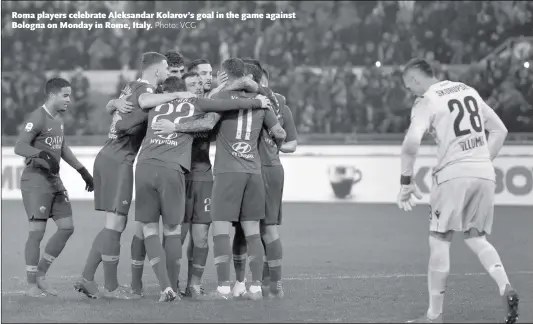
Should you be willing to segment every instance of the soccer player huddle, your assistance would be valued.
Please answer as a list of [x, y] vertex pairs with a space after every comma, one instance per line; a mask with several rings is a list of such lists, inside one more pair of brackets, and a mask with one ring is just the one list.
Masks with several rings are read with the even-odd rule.
[[[65, 160], [80, 172], [94, 193], [95, 209], [106, 214], [105, 226], [95, 237], [81, 276], [74, 285], [75, 289], [91, 298], [139, 299], [143, 296], [142, 276], [146, 256], [154, 271], [161, 289], [160, 301], [173, 301], [181, 296], [200, 300], [242, 298], [257, 300], [266, 297], [282, 298], [284, 294], [281, 282], [282, 248], [277, 226], [281, 224], [281, 208], [284, 174], [279, 155], [280, 151], [290, 153], [296, 150], [297, 136], [293, 118], [283, 96], [268, 89], [268, 73], [258, 60], [233, 58], [224, 61], [218, 75], [218, 87], [212, 90], [212, 68], [209, 61], [201, 59], [189, 63], [186, 72], [183, 59], [177, 51], [164, 54], [149, 52], [142, 55], [142, 74], [140, 79], [127, 83], [118, 99], [111, 100], [106, 108], [113, 116], [107, 140], [94, 161], [93, 179], [65, 145], [59, 145], [56, 152], [21, 153], [17, 142], [16, 152], [33, 162], [26, 169], [44, 176], [49, 183], [60, 185], [59, 170], [60, 151]], [[30, 237], [33, 249], [31, 258], [25, 253], [31, 296], [57, 295], [45, 280], [46, 271], [53, 259], [58, 256], [73, 231], [71, 208], [62, 186], [48, 202], [49, 208], [37, 216], [36, 206], [42, 203], [29, 194], [23, 196], [25, 205], [32, 203], [33, 209], [26, 209], [30, 219]], [[21, 136], [24, 143], [37, 142], [45, 129], [53, 122], [63, 125], [57, 113], [49, 108], [69, 99], [70, 85], [63, 79], [52, 79], [47, 84], [48, 102], [40, 109], [35, 111]], [[136, 196], [134, 234], [131, 243], [131, 289], [126, 289], [118, 284], [117, 266], [119, 261], [121, 233], [126, 229], [133, 190], [134, 176]], [[62, 248], [49, 252], [48, 246], [55, 242], [54, 237], [49, 242], [42, 261], [38, 262], [40, 239], [33, 238], [35, 234], [44, 234], [46, 220], [52, 216], [59, 226], [63, 215], [68, 215], [69, 234], [61, 235]], [[211, 226], [213, 235], [213, 254], [218, 277], [218, 289], [208, 294], [204, 293], [201, 282], [209, 251], [208, 234]], [[182, 292], [179, 284], [180, 262], [187, 232], [189, 232], [187, 282]], [[93, 278], [100, 262], [104, 271], [104, 284], [101, 292]], [[233, 258], [237, 280], [232, 291], [230, 287], [230, 263]], [[216, 141], [216, 156], [214, 166], [210, 163], [209, 150], [211, 141]], [[253, 280], [247, 290], [245, 283], [245, 274], [248, 259]], [[49, 156], [53, 159], [54, 168], [43, 168]], [[233, 244], [229, 236], [232, 224], [235, 228]], [[38, 232], [33, 230], [33, 224], [41, 225]], [[163, 224], [163, 234], [159, 229], [160, 218]], [[40, 126], [31, 129], [32, 120]], [[60, 144], [64, 140], [61, 127]]]
[[[269, 74], [257, 60], [233, 58], [224, 61], [217, 76], [218, 86], [212, 90], [212, 67], [207, 60], [200, 59], [189, 63], [186, 72], [183, 58], [176, 52], [162, 54], [150, 52], [142, 55], [142, 77], [124, 86], [119, 98], [110, 101], [106, 108], [113, 116], [107, 141], [95, 159], [93, 178], [64, 142], [62, 116], [69, 102], [71, 90], [68, 82], [59, 78], [49, 80], [46, 85], [47, 102], [31, 114], [15, 146], [15, 153], [26, 158], [26, 167], [21, 177], [22, 196], [29, 220], [29, 235], [26, 243], [25, 256], [30, 297], [57, 295], [45, 279], [50, 264], [58, 257], [73, 232], [72, 212], [67, 193], [59, 177], [59, 159], [63, 159], [80, 173], [88, 191], [94, 191], [95, 209], [106, 213], [105, 225], [94, 240], [81, 276], [74, 285], [76, 290], [91, 298], [139, 299], [143, 296], [143, 268], [147, 257], [159, 282], [161, 303], [187, 297], [200, 300], [243, 298], [254, 300], [284, 297], [281, 281], [282, 248], [278, 230], [282, 216], [281, 207], [284, 178], [279, 152], [291, 153], [297, 149], [297, 135], [293, 119], [284, 97], [268, 89]], [[434, 170], [430, 206], [428, 284], [429, 306], [425, 315], [411, 322], [425, 323], [442, 322], [444, 294], [450, 269], [450, 244], [454, 232], [462, 232], [466, 244], [475, 254], [497, 285], [505, 306], [504, 323], [514, 324], [518, 317], [519, 296], [510, 283], [497, 250], [485, 237], [492, 232], [495, 189], [495, 174], [492, 162], [502, 147], [507, 133], [505, 125], [474, 89], [462, 83], [437, 80], [429, 63], [422, 59], [414, 59], [404, 67], [403, 78], [405, 87], [418, 97], [411, 112], [411, 122], [402, 146], [398, 207], [409, 212], [414, 206], [413, 196], [420, 199], [421, 195], [412, 180], [417, 151], [424, 134], [430, 133], [436, 140], [438, 163]], [[131, 243], [131, 290], [118, 285], [117, 267], [119, 260], [121, 235], [127, 224], [133, 189], [134, 175], [136, 195], [134, 233]], [[213, 252], [218, 281], [218, 287], [207, 295], [200, 286], [208, 255], [208, 232], [212, 226]], [[179, 285], [180, 262], [187, 232], [189, 232], [187, 281], [182, 292]], [[39, 247], [45, 231], [48, 218], [53, 218], [59, 229], [48, 241], [41, 259]], [[101, 292], [93, 279], [100, 262], [104, 270], [104, 286]], [[216, 141], [216, 155], [213, 168], [208, 155], [211, 141]], [[253, 280], [247, 289], [245, 282], [245, 269], [248, 262]], [[234, 288], [230, 287], [231, 259], [237, 276]], [[231, 226], [235, 226], [235, 236], [230, 240]], [[160, 218], [163, 224], [163, 234], [159, 229]]]

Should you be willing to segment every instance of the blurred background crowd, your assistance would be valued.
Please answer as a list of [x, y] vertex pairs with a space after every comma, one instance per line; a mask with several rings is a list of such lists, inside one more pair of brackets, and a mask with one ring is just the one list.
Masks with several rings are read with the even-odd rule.
[[[300, 133], [403, 133], [409, 124], [409, 112], [415, 99], [404, 90], [400, 73], [401, 65], [414, 56], [424, 57], [434, 63], [440, 78], [462, 81], [475, 87], [502, 118], [511, 132], [531, 132], [533, 128], [533, 67], [527, 68], [533, 57], [533, 1], [332, 1], [196, 1], [192, 2], [134, 1], [3, 1], [2, 9], [2, 135], [15, 135], [25, 116], [44, 101], [43, 86], [47, 77], [67, 71], [73, 90], [73, 102], [66, 121], [66, 134], [104, 134], [109, 122], [103, 119], [101, 101], [95, 101], [94, 84], [87, 75], [87, 71], [116, 70], [116, 85], [106, 93], [106, 103], [128, 79], [123, 72], [137, 69], [140, 54], [147, 51], [178, 50], [188, 61], [198, 58], [208, 58], [216, 70], [222, 61], [232, 56], [257, 58], [266, 64], [271, 74], [271, 88], [286, 96]], [[123, 11], [128, 12], [173, 12], [296, 13], [296, 19], [252, 19], [248, 20], [216, 19], [199, 21], [196, 29], [92, 29], [12, 29], [12, 21], [34, 23], [32, 19], [12, 19], [12, 11], [24, 13], [95, 12]], [[115, 18], [113, 22], [126, 22]]]

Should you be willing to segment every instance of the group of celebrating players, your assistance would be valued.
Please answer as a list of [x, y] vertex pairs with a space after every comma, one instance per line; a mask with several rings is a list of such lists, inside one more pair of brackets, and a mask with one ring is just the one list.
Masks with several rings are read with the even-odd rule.
[[[296, 127], [284, 97], [268, 89], [268, 73], [258, 60], [233, 58], [224, 61], [217, 77], [218, 86], [212, 90], [212, 68], [209, 61], [201, 58], [188, 64], [186, 73], [182, 56], [176, 52], [161, 53], [149, 52], [142, 55], [142, 77], [125, 85], [119, 98], [110, 101], [106, 108], [113, 116], [107, 141], [95, 159], [93, 177], [74, 156], [63, 140], [63, 126], [58, 114], [65, 110], [70, 100], [70, 84], [61, 78], [50, 79], [46, 84], [47, 102], [31, 114], [15, 148], [16, 153], [27, 158], [21, 188], [30, 224], [30, 232], [25, 252], [29, 287], [27, 294], [35, 297], [58, 294], [46, 281], [45, 276], [50, 264], [61, 252], [73, 231], [72, 212], [66, 191], [58, 175], [60, 157], [82, 174], [88, 191], [94, 191], [95, 209], [106, 213], [105, 225], [95, 238], [81, 276], [74, 285], [75, 289], [91, 298], [140, 299], [143, 295], [142, 275], [146, 255], [162, 288], [160, 301], [170, 302], [183, 296], [199, 299], [221, 299], [242, 298], [257, 300], [265, 297], [282, 298], [284, 294], [281, 282], [282, 248], [277, 226], [281, 224], [281, 206], [284, 175], [278, 152], [294, 153], [297, 143]], [[132, 273], [131, 290], [118, 285], [117, 267], [120, 255], [120, 240], [127, 223], [133, 189], [133, 165], [136, 158], [135, 181], [136, 198], [135, 211], [135, 233], [131, 243]], [[211, 223], [213, 236], [213, 254], [218, 277], [218, 289], [208, 294], [204, 293], [201, 282], [208, 255], [208, 234]], [[189, 231], [187, 282], [184, 292], [179, 290], [179, 276], [182, 247]], [[48, 218], [53, 218], [59, 227], [46, 246], [44, 255], [39, 262], [40, 246]], [[93, 277], [101, 262], [104, 270], [104, 290], [100, 291]], [[208, 151], [211, 141], [216, 141], [216, 155], [213, 171]], [[234, 260], [236, 282], [232, 291], [230, 287], [230, 259]], [[253, 280], [247, 290], [245, 280], [247, 260]], [[229, 236], [232, 223], [235, 228], [233, 248]], [[160, 217], [163, 224], [162, 243], [159, 231]], [[53, 135], [56, 145], [49, 145], [49, 135]]]
[[[46, 282], [45, 275], [53, 260], [58, 257], [73, 232], [72, 212], [66, 191], [58, 175], [60, 158], [79, 171], [86, 184], [86, 190], [95, 192], [95, 209], [106, 213], [105, 226], [95, 238], [80, 279], [75, 284], [75, 289], [89, 297], [140, 299], [143, 295], [143, 268], [146, 255], [160, 284], [160, 301], [169, 302], [184, 296], [196, 299], [220, 299], [243, 298], [258, 300], [265, 297], [280, 298], [284, 295], [281, 280], [282, 248], [277, 226], [281, 224], [281, 209], [284, 175], [278, 152], [294, 153], [297, 143], [294, 121], [283, 96], [272, 92], [268, 87], [268, 73], [257, 60], [233, 58], [224, 61], [217, 76], [218, 86], [212, 90], [212, 68], [209, 62], [202, 59], [191, 62], [186, 71], [182, 57], [176, 51], [162, 55], [151, 51], [142, 56], [142, 78], [127, 84], [118, 99], [111, 100], [106, 108], [113, 116], [108, 139], [96, 158], [92, 177], [63, 141], [63, 124], [57, 115], [65, 110], [70, 100], [70, 84], [62, 79], [50, 79], [45, 86], [48, 99], [44, 105], [31, 114], [16, 144], [15, 152], [27, 159], [21, 179], [21, 189], [30, 229], [25, 251], [29, 289], [27, 294], [35, 297], [58, 294]], [[413, 322], [442, 322], [443, 300], [450, 268], [450, 243], [454, 232], [462, 232], [466, 243], [497, 284], [505, 305], [505, 323], [514, 324], [518, 317], [519, 296], [511, 285], [498, 253], [485, 237], [492, 232], [495, 190], [495, 175], [492, 162], [503, 145], [507, 132], [505, 125], [474, 89], [462, 83], [437, 80], [429, 63], [422, 59], [414, 59], [405, 66], [403, 74], [404, 86], [418, 97], [411, 112], [411, 123], [402, 146], [400, 188], [397, 206], [409, 212], [414, 205], [413, 197], [422, 198], [412, 179], [418, 147], [425, 133], [433, 134], [438, 148], [430, 202], [430, 221], [428, 281], [429, 307], [426, 314]], [[133, 190], [133, 164], [136, 157], [135, 184], [136, 194], [134, 236], [131, 243], [132, 274], [131, 289], [127, 290], [118, 285], [117, 270], [120, 253], [120, 237], [126, 226]], [[209, 294], [203, 292], [201, 281], [208, 254], [208, 232], [212, 223], [214, 263], [217, 271], [218, 288]], [[189, 231], [187, 282], [183, 292], [178, 288], [182, 246]], [[40, 260], [39, 246], [50, 216], [59, 228], [50, 239]], [[101, 262], [104, 270], [104, 290], [100, 292], [93, 275]], [[209, 156], [209, 143], [216, 140], [216, 154], [212, 172]], [[245, 283], [245, 268], [248, 261], [253, 281], [247, 290]], [[235, 266], [236, 282], [232, 290], [230, 286], [231, 258]], [[236, 227], [232, 245], [230, 238], [231, 224]], [[160, 216], [163, 223], [162, 243], [159, 231]]]

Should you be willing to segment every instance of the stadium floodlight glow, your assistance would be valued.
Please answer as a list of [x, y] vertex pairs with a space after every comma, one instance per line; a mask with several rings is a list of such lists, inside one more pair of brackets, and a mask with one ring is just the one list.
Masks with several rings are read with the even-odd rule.
[[379, 68], [380, 66], [381, 68], [381, 62], [380, 61], [376, 61], [375, 64], [375, 66]]
[[527, 69], [529, 69], [530, 63], [528, 62], [524, 62], [524, 67]]

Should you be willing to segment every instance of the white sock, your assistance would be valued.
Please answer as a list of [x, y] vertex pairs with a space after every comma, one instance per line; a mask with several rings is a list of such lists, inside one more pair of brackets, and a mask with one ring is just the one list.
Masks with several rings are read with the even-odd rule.
[[231, 291], [229, 286], [218, 286], [217, 288], [218, 292], [222, 293], [223, 294], [229, 294]]
[[254, 293], [261, 292], [262, 290], [260, 285], [251, 285], [249, 289], [250, 293]]
[[498, 253], [492, 244], [491, 244], [486, 240], [485, 235], [481, 237], [477, 237], [466, 239], [465, 238], [465, 242], [470, 248], [478, 257], [480, 261], [486, 270], [496, 283], [498, 286], [501, 297], [505, 292], [506, 286], [509, 285], [509, 280]]
[[430, 251], [430, 258], [428, 268], [428, 282], [429, 304], [427, 315], [428, 318], [433, 319], [437, 318], [443, 311], [443, 307], [444, 295], [446, 287], [446, 281], [449, 274], [450, 264], [450, 254], [449, 256], [450, 243], [436, 238], [431, 235], [429, 239]]

